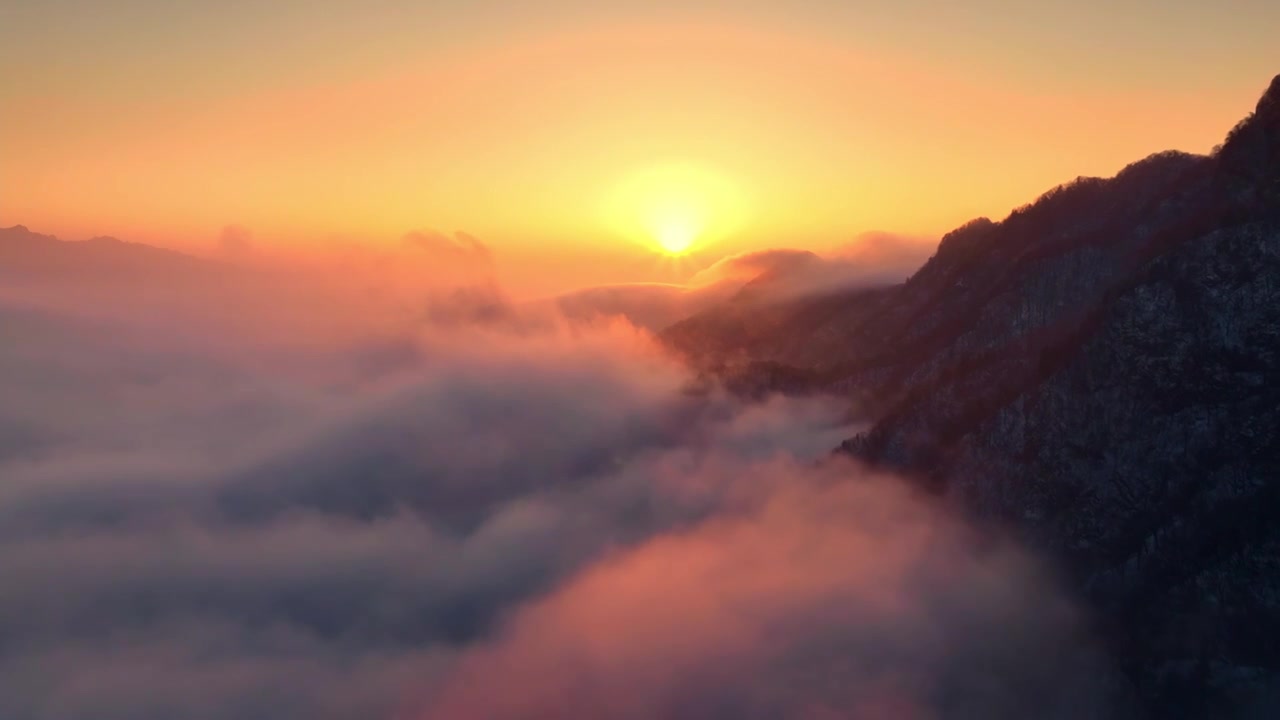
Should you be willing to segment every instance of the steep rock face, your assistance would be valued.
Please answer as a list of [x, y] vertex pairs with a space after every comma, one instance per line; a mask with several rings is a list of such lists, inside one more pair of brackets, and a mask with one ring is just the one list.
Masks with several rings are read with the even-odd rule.
[[824, 388], [858, 393], [875, 424], [841, 448], [870, 462], [897, 468], [990, 522], [1008, 527], [1060, 560], [1079, 591], [1096, 609], [1106, 637], [1151, 717], [1226, 717], [1280, 709], [1280, 461], [1280, 81], [1278, 76], [1251, 116], [1237, 126], [1212, 158], [1162, 152], [1106, 180], [1083, 178], [1053, 191], [999, 223], [980, 219], [944, 237], [935, 256], [905, 283], [869, 295], [828, 297], [819, 313], [813, 304], [776, 309], [768, 327], [738, 318], [750, 331], [735, 334], [730, 324], [717, 325], [714, 309], [668, 332], [676, 347], [700, 344], [802, 368]]

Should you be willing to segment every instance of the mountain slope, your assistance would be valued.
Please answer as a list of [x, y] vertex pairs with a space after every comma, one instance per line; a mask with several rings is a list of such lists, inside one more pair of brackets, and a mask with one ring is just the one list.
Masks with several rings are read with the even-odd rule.
[[934, 257], [906, 282], [870, 296], [835, 298], [820, 312], [793, 304], [766, 328], [734, 334], [726, 308], [714, 309], [667, 330], [666, 339], [691, 354], [728, 353], [794, 365], [833, 389], [859, 392], [875, 425], [842, 448], [870, 462], [892, 466], [959, 500], [976, 516], [1008, 526], [1061, 560], [1080, 590], [1097, 609], [1115, 651], [1152, 717], [1227, 716], [1245, 711], [1280, 689], [1280, 523], [1280, 477], [1280, 194], [1280, 81], [1278, 76], [1256, 108], [1211, 158], [1164, 152], [1130, 166], [1112, 179], [1082, 179], [1057, 189], [998, 223], [978, 220], [944, 237]]

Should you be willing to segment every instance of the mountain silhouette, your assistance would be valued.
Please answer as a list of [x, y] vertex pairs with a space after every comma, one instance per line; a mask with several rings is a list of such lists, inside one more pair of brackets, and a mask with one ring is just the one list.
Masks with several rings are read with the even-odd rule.
[[47, 281], [54, 280], [90, 280], [113, 281], [132, 279], [167, 280], [180, 276], [187, 277], [209, 275], [215, 268], [215, 264], [175, 251], [103, 236], [81, 241], [63, 241], [53, 236], [36, 233], [21, 225], [0, 229], [0, 278]]
[[1053, 190], [999, 222], [979, 218], [943, 237], [933, 257], [903, 284], [807, 297], [748, 313], [724, 303], [670, 326], [662, 335], [671, 346], [751, 389], [836, 391], [852, 397], [871, 426], [840, 448], [872, 464], [896, 468], [931, 490], [956, 499], [975, 517], [1010, 529], [1060, 562], [1071, 585], [1096, 613], [1100, 631], [1148, 717], [1273, 717], [1280, 707], [1280, 368], [1280, 76], [1210, 157], [1167, 151], [1134, 163], [1110, 179], [1081, 178]]

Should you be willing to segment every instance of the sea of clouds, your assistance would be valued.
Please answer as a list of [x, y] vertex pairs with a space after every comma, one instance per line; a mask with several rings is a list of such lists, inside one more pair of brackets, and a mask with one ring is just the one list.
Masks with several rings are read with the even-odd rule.
[[[642, 719], [648, 720], [1088, 717], [1099, 708], [1104, 677], [1084, 619], [1033, 556], [993, 532], [980, 531], [903, 482], [833, 456], [850, 409], [834, 398], [742, 400], [691, 374], [645, 332], [622, 319], [578, 321], [510, 306], [484, 282], [387, 299], [369, 289], [339, 293], [327, 282], [230, 284], [178, 302], [163, 294], [113, 308], [60, 287], [56, 298], [0, 295], [0, 714], [9, 720], [189, 718]], [[484, 247], [468, 238], [446, 249], [465, 255]]]

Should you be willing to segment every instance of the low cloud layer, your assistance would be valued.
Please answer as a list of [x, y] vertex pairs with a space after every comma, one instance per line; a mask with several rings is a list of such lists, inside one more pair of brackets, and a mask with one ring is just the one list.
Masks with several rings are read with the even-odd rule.
[[1025, 557], [1008, 547], [983, 548], [948, 518], [906, 495], [900, 486], [839, 464], [817, 470], [782, 461], [735, 468], [734, 497], [697, 525], [655, 535], [638, 546], [603, 558], [511, 619], [498, 638], [464, 656], [428, 717], [468, 718], [591, 717], [632, 718], [791, 718], [1082, 717], [1098, 710], [1099, 688], [1090, 687], [1091, 658], [1075, 644], [1079, 628], [1072, 609], [1048, 589]]
[[729, 298], [741, 288], [742, 281], [731, 281], [700, 287], [655, 283], [642, 283], [600, 286], [565, 294], [555, 299], [554, 311], [565, 318], [574, 321], [592, 321], [604, 318], [622, 318], [635, 325], [656, 332], [680, 320]]
[[748, 291], [763, 299], [773, 300], [861, 287], [884, 285], [900, 282], [921, 266], [936, 247], [936, 240], [904, 236], [880, 232], [870, 232], [859, 235], [854, 241], [831, 252], [821, 254], [805, 250], [780, 248], [749, 252], [723, 258], [695, 276], [692, 281], [696, 286], [730, 282], [748, 283]]
[[560, 295], [553, 303], [557, 312], [572, 320], [618, 317], [656, 333], [683, 319], [728, 300], [772, 303], [857, 288], [899, 283], [921, 266], [937, 245], [935, 240], [875, 232], [859, 235], [854, 241], [826, 254], [787, 248], [774, 248], [724, 257], [690, 277], [688, 284], [638, 283], [592, 287]]
[[[486, 321], [461, 313], [444, 322], [428, 309], [306, 344], [228, 329], [196, 347], [150, 331], [135, 337], [81, 317], [0, 304], [0, 325], [14, 341], [0, 346], [0, 578], [0, 716], [17, 719], [268, 718], [809, 718], [1078, 717], [1102, 701], [1105, 673], [1092, 652], [1083, 620], [1032, 558], [1006, 542], [978, 533], [898, 481], [831, 458], [846, 407], [831, 399], [740, 401], [696, 382], [644, 332], [624, 322], [573, 323], [506, 310]], [[486, 290], [441, 288], [433, 297], [458, 298], [462, 308]]]
[[402, 239], [405, 245], [428, 254], [434, 262], [443, 264], [448, 263], [480, 267], [490, 269], [493, 261], [491, 252], [487, 245], [472, 235], [459, 231], [450, 236], [436, 231], [413, 231], [405, 235]]

